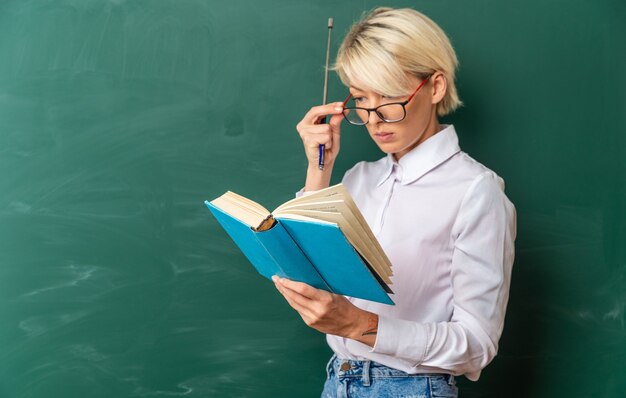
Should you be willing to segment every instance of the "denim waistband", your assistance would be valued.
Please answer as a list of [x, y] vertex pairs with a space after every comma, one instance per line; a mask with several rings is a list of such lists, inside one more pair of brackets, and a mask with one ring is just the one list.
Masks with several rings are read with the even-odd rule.
[[455, 381], [454, 376], [450, 374], [440, 373], [427, 373], [409, 374], [403, 371], [389, 367], [373, 361], [367, 360], [358, 360], [340, 359], [335, 353], [328, 362], [326, 370], [329, 378], [332, 372], [339, 378], [362, 378], [364, 386], [368, 385], [371, 378], [392, 378], [415, 377], [442, 377], [450, 385], [454, 385]]

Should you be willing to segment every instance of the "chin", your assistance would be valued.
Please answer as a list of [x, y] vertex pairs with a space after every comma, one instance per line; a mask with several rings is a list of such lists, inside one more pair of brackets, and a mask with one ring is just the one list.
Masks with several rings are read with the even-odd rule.
[[385, 153], [386, 154], [394, 154], [400, 152], [403, 148], [397, 145], [395, 145], [391, 143], [387, 144], [383, 143], [377, 143], [377, 145], [381, 151]]
[[381, 151], [382, 152], [386, 154], [393, 154], [397, 152], [396, 150], [391, 149], [383, 147], [379, 145], [378, 146], [378, 147]]

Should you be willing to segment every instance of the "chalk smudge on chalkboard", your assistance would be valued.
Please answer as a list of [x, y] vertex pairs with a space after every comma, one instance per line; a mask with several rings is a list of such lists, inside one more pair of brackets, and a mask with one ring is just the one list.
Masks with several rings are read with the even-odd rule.
[[616, 272], [611, 273], [608, 279], [598, 288], [594, 294], [593, 306], [587, 305], [576, 313], [576, 320], [588, 324], [588, 327], [600, 327], [604, 330], [618, 330], [623, 332], [626, 328], [626, 279], [624, 275], [624, 266], [615, 268]]
[[110, 356], [102, 353], [97, 350], [93, 345], [83, 344], [75, 344], [68, 347], [69, 351], [74, 357], [87, 360], [91, 362], [96, 362], [104, 360], [109, 358]]
[[622, 301], [620, 304], [616, 302], [614, 307], [610, 311], [603, 315], [602, 320], [608, 320], [615, 321], [619, 320], [623, 330], [625, 325], [624, 318], [624, 310], [626, 306], [626, 301]]
[[[59, 268], [60, 279], [65, 279], [54, 284], [25, 293], [20, 296], [22, 298], [27, 298], [51, 291], [65, 288], [76, 287], [83, 283], [100, 275], [104, 275], [104, 270], [102, 267], [91, 265], [80, 265], [71, 264]], [[96, 296], [102, 293], [102, 289], [106, 289], [111, 283], [102, 283], [94, 283], [90, 291], [90, 297]], [[78, 300], [75, 295], [73, 300]]]
[[25, 203], [18, 201], [13, 201], [8, 205], [9, 209], [16, 213], [27, 214], [31, 213], [32, 208], [33, 207]]
[[47, 315], [31, 317], [21, 321], [19, 324], [19, 328], [23, 330], [29, 337], [39, 336], [50, 331], [69, 324], [87, 316], [91, 312], [87, 311], [76, 311], [78, 312], [55, 315]]
[[149, 396], [151, 397], [156, 395], [161, 396], [185, 396], [191, 394], [195, 390], [187, 385], [188, 382], [184, 382], [177, 385], [182, 391], [165, 391], [161, 390], [155, 391], [144, 389], [146, 388], [139, 387], [135, 390], [134, 395], [141, 397]]

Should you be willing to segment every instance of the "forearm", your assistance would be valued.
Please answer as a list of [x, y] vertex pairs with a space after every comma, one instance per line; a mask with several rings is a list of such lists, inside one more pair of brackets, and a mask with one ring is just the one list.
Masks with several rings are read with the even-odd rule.
[[470, 319], [447, 322], [432, 322], [424, 323], [382, 316], [379, 320], [378, 335], [374, 352], [403, 359], [416, 365], [446, 369], [455, 374], [474, 373], [479, 372], [494, 358], [497, 352], [497, 341], [499, 337], [499, 332], [490, 337], [475, 321]]

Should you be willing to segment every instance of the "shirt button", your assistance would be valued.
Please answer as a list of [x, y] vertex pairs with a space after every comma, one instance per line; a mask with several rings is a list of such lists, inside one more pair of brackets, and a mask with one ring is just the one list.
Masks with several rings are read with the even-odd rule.
[[343, 362], [340, 368], [340, 370], [345, 371], [343, 372], [350, 370], [351, 367], [349, 363], [347, 362]]
[[394, 171], [393, 169], [394, 179], [399, 182], [402, 181], [402, 177], [403, 171], [401, 166], [398, 166], [394, 165]]

